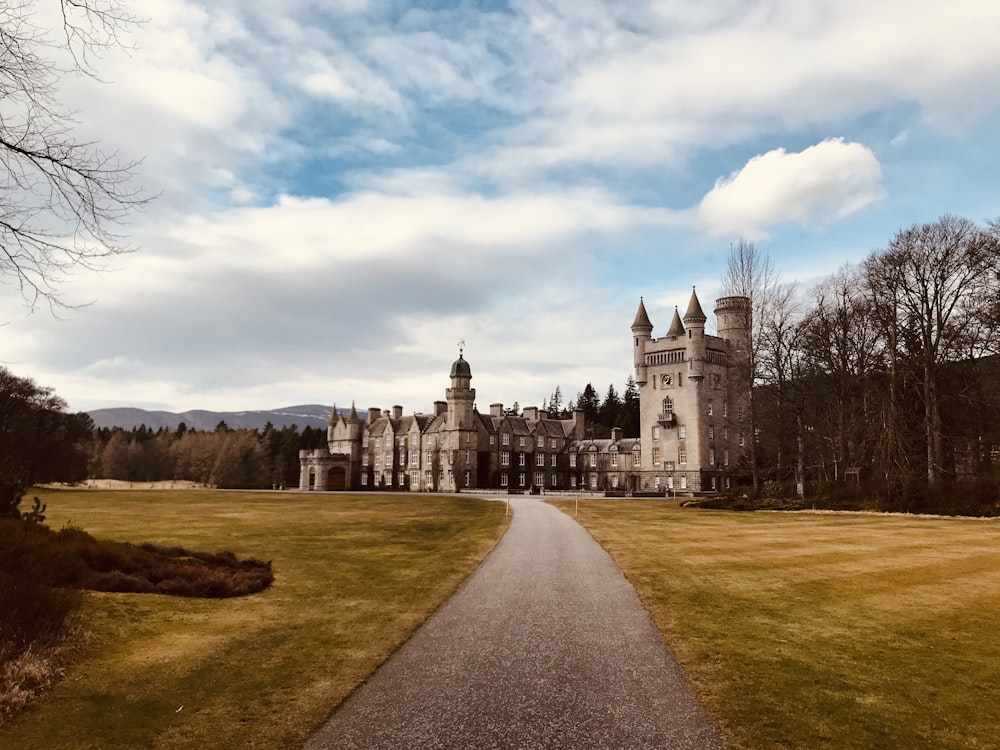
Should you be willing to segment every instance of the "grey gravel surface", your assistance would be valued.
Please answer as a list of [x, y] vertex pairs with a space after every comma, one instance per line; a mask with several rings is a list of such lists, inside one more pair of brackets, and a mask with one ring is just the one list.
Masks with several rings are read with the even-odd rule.
[[720, 732], [695, 702], [685, 679], [632, 589], [602, 548], [570, 517], [535, 498], [511, 499], [514, 516], [508, 532], [483, 564], [389, 661], [336, 710], [326, 725], [306, 743], [307, 750], [409, 748], [543, 748], [641, 750], [648, 748], [704, 749], [723, 748]]

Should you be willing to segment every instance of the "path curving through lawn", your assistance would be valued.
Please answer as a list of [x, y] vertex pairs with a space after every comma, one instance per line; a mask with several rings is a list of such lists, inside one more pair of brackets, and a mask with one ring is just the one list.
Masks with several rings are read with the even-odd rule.
[[633, 590], [601, 547], [570, 517], [535, 498], [521, 497], [511, 500], [514, 517], [508, 532], [483, 564], [413, 637], [340, 707], [306, 745], [306, 750], [415, 748], [527, 748], [711, 750], [724, 747], [720, 733], [695, 702], [686, 681]]

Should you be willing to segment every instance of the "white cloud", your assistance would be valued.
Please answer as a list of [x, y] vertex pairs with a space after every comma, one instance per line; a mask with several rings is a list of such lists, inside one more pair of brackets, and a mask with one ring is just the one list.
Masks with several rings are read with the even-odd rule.
[[841, 139], [829, 139], [796, 153], [788, 153], [782, 148], [752, 158], [744, 167], [726, 179], [720, 179], [699, 204], [697, 212], [702, 224], [713, 234], [740, 233], [759, 237], [767, 226], [792, 221], [821, 226], [850, 215], [884, 198], [881, 166], [871, 150], [859, 143], [846, 143]]

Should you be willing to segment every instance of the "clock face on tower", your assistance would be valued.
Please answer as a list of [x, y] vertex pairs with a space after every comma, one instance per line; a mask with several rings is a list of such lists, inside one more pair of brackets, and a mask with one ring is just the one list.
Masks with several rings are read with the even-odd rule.
[[663, 387], [667, 387], [672, 385], [672, 374], [663, 374], [661, 378], [661, 383]]

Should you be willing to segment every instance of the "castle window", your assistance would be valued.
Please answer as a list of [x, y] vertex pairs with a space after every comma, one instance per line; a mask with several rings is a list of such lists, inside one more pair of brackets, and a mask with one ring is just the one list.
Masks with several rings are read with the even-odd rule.
[[597, 487], [597, 480], [598, 478], [596, 474], [591, 474], [590, 477], [590, 485], [591, 489], [596, 489]]
[[523, 488], [525, 486], [526, 480], [526, 474], [522, 472], [520, 473], [519, 474], [519, 486]]
[[686, 447], [683, 443], [678, 446], [678, 464], [686, 464], [687, 462]]
[[576, 468], [577, 464], [577, 453], [570, 453], [569, 458], [569, 466], [572, 468]]
[[545, 446], [545, 440], [544, 435], [538, 435], [537, 438], [537, 447], [540, 448], [544, 448]]
[[379, 453], [375, 455], [375, 465], [380, 467], [382, 464], [382, 455], [383, 454]]
[[[661, 480], [659, 476], [656, 476], [654, 480], [654, 488], [657, 490], [661, 489], [660, 488], [660, 484]], [[668, 481], [669, 483], [669, 478]]]
[[554, 437], [550, 439], [550, 448], [555, 449], [558, 447], [557, 441], [558, 440]]
[[664, 398], [662, 403], [663, 407], [663, 413], [671, 413], [673, 410], [673, 402], [671, 397]]
[[682, 425], [678, 427], [678, 439], [686, 439], [686, 426]]
[[410, 436], [410, 446], [415, 448], [418, 444], [418, 434], [413, 432]]
[[524, 448], [526, 444], [526, 440], [524, 436], [520, 436], [519, 439], [519, 447]]
[[556, 487], [558, 482], [558, 479], [557, 474], [554, 473], [550, 475], [550, 486], [552, 487]]
[[501, 474], [500, 482], [500, 486], [504, 488], [508, 487], [509, 480], [506, 472]]
[[411, 451], [410, 456], [410, 467], [419, 467], [419, 451]]
[[611, 485], [613, 489], [618, 489], [619, 479], [618, 475], [612, 475], [611, 478]]
[[710, 398], [707, 402], [707, 413], [708, 417], [713, 415], [713, 403], [711, 399]]
[[406, 480], [406, 476], [405, 472], [399, 472], [398, 477], [398, 487], [404, 487]]
[[501, 454], [501, 466], [508, 466], [510, 462], [510, 453], [507, 451], [503, 451]]
[[433, 482], [433, 473], [429, 470], [425, 470], [425, 483], [428, 487], [432, 486]]
[[723, 454], [723, 462], [724, 466], [728, 466], [729, 464], [729, 451], [728, 449], [724, 449]]
[[363, 453], [361, 457], [361, 461], [363, 467], [368, 465], [368, 455], [367, 453]]
[[652, 438], [655, 442], [660, 440], [660, 428], [658, 425], [652, 427]]
[[510, 433], [504, 431], [501, 435], [501, 444], [505, 446], [510, 446]]
[[633, 464], [636, 468], [641, 465], [641, 454], [640, 450], [633, 450]]
[[744, 442], [744, 437], [741, 430], [738, 437], [738, 445], [742, 447], [745, 443]]
[[469, 464], [470, 460], [470, 451], [466, 448], [464, 459], [466, 464]]
[[661, 453], [659, 447], [652, 447], [652, 461], [654, 466], [659, 466], [661, 459]]
[[710, 425], [708, 427], [708, 439], [713, 441], [714, 437], [714, 426]]
[[520, 453], [519, 456], [519, 466], [523, 466], [522, 467], [526, 465], [525, 453]]
[[577, 477], [575, 476], [570, 476], [570, 488], [575, 489], [577, 484]]
[[469, 470], [465, 470], [464, 481], [464, 486], [468, 488], [471, 484], [471, 474]]
[[612, 453], [611, 456], [611, 467], [613, 468], [617, 468], [618, 466], [618, 454], [616, 453]]
[[679, 479], [680, 483], [680, 489], [683, 489], [682, 490], [687, 488], [687, 480], [686, 475], [682, 474]]
[[728, 417], [728, 402], [724, 400], [722, 404], [722, 416], [724, 417]]
[[592, 468], [597, 466], [597, 458], [596, 453], [591, 453], [589, 457], [590, 459], [590, 465]]
[[393, 455], [390, 451], [385, 454], [385, 462], [387, 467], [391, 467], [393, 462]]
[[729, 435], [728, 426], [724, 426], [723, 429], [723, 439], [727, 441], [728, 441], [729, 437]]
[[411, 471], [410, 476], [411, 488], [415, 489], [419, 487], [419, 471]]
[[545, 457], [543, 453], [539, 453], [537, 454], [536, 455], [536, 466], [544, 466], [544, 461]]
[[534, 475], [534, 485], [540, 487], [544, 487], [544, 472], [536, 472]]
[[496, 435], [494, 434], [490, 434], [489, 437], [489, 444], [491, 445], [495, 445], [496, 441]]
[[554, 454], [550, 454], [550, 466], [554, 468], [557, 466], [557, 454], [552, 453]]
[[424, 460], [426, 466], [430, 466], [432, 463], [432, 452], [429, 450], [425, 450], [425, 456]]
[[715, 450], [714, 447], [709, 447], [709, 458], [708, 462], [710, 466], [714, 466], [716, 462]]

